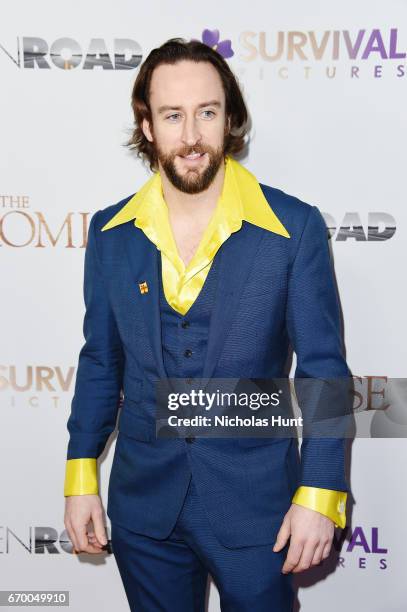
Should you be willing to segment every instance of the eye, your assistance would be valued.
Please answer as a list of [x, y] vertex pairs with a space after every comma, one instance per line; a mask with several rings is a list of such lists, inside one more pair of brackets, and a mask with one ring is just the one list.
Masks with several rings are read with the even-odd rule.
[[[216, 113], [214, 111], [210, 110], [204, 110], [203, 113], [211, 113], [211, 114], [213, 117]], [[209, 116], [208, 118], [210, 118]]]
[[171, 121], [172, 121], [174, 117], [175, 117], [175, 118], [180, 116], [180, 114], [178, 113], [172, 113], [172, 115], [167, 115], [169, 116], [165, 118], [168, 119]]

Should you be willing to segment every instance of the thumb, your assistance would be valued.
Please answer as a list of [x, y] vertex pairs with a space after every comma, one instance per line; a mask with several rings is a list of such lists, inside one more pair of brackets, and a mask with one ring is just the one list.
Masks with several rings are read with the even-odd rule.
[[102, 513], [96, 513], [92, 516], [92, 520], [94, 528], [94, 532], [96, 537], [98, 541], [101, 545], [107, 545], [107, 540], [105, 528], [102, 518]]
[[279, 552], [286, 544], [290, 536], [290, 522], [288, 518], [284, 516], [284, 519], [277, 536], [276, 541], [273, 547], [273, 552]]

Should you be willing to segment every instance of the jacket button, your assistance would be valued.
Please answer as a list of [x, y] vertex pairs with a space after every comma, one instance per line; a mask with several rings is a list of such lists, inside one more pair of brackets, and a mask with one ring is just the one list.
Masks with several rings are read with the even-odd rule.
[[184, 353], [184, 356], [189, 357], [192, 355], [192, 350], [190, 349], [186, 349]]
[[189, 327], [190, 324], [189, 321], [185, 320], [183, 320], [181, 324], [182, 328], [184, 328], [184, 329]]
[[185, 438], [185, 441], [188, 443], [193, 443], [195, 441], [195, 437], [193, 436], [189, 436]]

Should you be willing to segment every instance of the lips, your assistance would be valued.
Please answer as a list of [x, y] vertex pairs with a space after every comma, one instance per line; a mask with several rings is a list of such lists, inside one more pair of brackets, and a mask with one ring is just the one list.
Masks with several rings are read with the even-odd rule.
[[201, 153], [195, 152], [193, 153], [185, 156], [181, 155], [177, 156], [182, 159], [184, 164], [188, 167], [197, 167], [204, 158], [206, 159], [207, 157], [207, 153], [205, 152]]
[[195, 153], [185, 156], [180, 156], [184, 158], [182, 159], [186, 159], [193, 160], [198, 159], [204, 155], [204, 153]]

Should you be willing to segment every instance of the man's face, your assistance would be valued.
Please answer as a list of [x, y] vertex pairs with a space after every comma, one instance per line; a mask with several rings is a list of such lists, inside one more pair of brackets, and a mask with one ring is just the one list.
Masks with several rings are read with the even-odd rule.
[[208, 188], [215, 176], [224, 158], [225, 130], [226, 125], [225, 110], [225, 97], [221, 80], [216, 69], [208, 62], [193, 62], [184, 60], [172, 65], [160, 64], [153, 72], [150, 85], [150, 105], [152, 117], [152, 125], [145, 119], [142, 126], [145, 136], [154, 144], [157, 155], [159, 168], [177, 189], [186, 193], [198, 193]]

